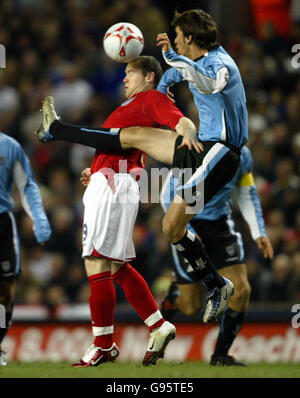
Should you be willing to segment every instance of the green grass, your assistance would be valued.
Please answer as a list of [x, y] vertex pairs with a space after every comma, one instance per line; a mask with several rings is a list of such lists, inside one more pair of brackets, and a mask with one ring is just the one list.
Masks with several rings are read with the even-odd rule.
[[125, 378], [210, 378], [300, 378], [300, 363], [286, 363], [278, 364], [260, 363], [250, 364], [246, 367], [211, 367], [207, 363], [190, 361], [182, 363], [159, 362], [156, 366], [143, 367], [140, 363], [128, 362], [124, 362], [108, 363], [98, 367], [74, 369], [69, 362], [61, 362], [57, 363], [49, 362], [39, 362], [25, 363], [12, 361], [5, 367], [0, 367], [0, 378]]

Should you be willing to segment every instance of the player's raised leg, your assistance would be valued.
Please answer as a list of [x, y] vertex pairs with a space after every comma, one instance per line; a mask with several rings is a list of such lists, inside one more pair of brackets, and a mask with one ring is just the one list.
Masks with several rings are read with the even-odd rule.
[[172, 165], [176, 140], [179, 136], [176, 132], [160, 129], [149, 127], [131, 127], [120, 130], [120, 141], [123, 149], [137, 148], [147, 153], [148, 155], [161, 162], [170, 165]]
[[175, 143], [178, 136], [177, 132], [149, 127], [128, 127], [123, 129], [113, 128], [102, 128], [104, 127], [94, 128], [71, 124], [60, 121], [55, 109], [55, 102], [53, 97], [47, 96], [42, 105], [42, 122], [37, 132], [35, 133], [40, 142], [64, 141], [76, 143], [95, 148], [112, 151], [116, 151], [123, 149], [137, 148], [145, 152], [152, 157], [161, 162], [172, 165]]
[[43, 143], [46, 143], [54, 141], [64, 141], [81, 144], [99, 149], [116, 150], [122, 149], [120, 144], [119, 135], [120, 129], [96, 128], [92, 128], [84, 126], [70, 124], [60, 121], [55, 109], [55, 101], [53, 97], [49, 96], [43, 101], [41, 110], [42, 114], [42, 122], [39, 128], [35, 133], [39, 141]]

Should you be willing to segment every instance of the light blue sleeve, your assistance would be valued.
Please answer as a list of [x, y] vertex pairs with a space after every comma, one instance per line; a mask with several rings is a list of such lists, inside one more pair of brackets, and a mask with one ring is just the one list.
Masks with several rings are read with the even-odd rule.
[[158, 85], [157, 90], [163, 93], [163, 94], [167, 94], [168, 92], [168, 88], [172, 86], [173, 84], [181, 82], [183, 80], [183, 76], [181, 74], [178, 70], [174, 68], [169, 68], [163, 75]]
[[43, 207], [42, 200], [40, 193], [39, 188], [35, 179], [33, 173], [29, 160], [21, 146], [17, 143], [16, 149], [17, 153], [16, 154], [13, 173], [14, 175], [14, 179], [18, 188], [21, 198], [22, 204], [26, 213], [30, 216], [33, 221], [34, 225], [33, 227], [36, 238], [39, 243], [49, 240], [51, 235], [51, 228], [47, 216]]
[[184, 56], [178, 54], [171, 48], [168, 52], [163, 52], [163, 56], [167, 64], [175, 68], [179, 71], [183, 78], [199, 90], [200, 93], [205, 94], [214, 94], [224, 89], [229, 79], [229, 75], [227, 67], [223, 63], [216, 60], [213, 62], [209, 62], [207, 66], [203, 66], [196, 62]]
[[253, 168], [253, 162], [251, 153], [248, 148], [244, 147], [242, 152], [240, 168], [241, 172], [241, 176], [237, 186], [237, 198], [239, 207], [242, 214], [244, 218], [248, 224], [251, 232], [252, 238], [255, 240], [262, 236], [266, 236], [265, 226], [261, 204], [259, 196], [256, 189], [252, 174]]

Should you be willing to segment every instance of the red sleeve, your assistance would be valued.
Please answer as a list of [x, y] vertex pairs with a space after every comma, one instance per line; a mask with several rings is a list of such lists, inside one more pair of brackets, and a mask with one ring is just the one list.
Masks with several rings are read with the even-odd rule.
[[160, 92], [155, 90], [152, 90], [148, 92], [144, 102], [144, 112], [145, 116], [149, 118], [156, 123], [162, 125], [167, 126], [174, 130], [179, 121], [184, 115], [168, 97]]

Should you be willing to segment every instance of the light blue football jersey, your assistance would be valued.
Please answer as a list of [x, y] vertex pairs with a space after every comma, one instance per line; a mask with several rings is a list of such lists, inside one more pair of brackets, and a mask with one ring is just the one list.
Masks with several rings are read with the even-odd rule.
[[32, 219], [34, 223], [34, 231], [36, 238], [39, 243], [46, 241], [50, 238], [51, 230], [47, 216], [44, 210], [38, 186], [34, 177], [29, 160], [20, 144], [14, 139], [1, 132], [0, 133], [0, 214], [6, 212], [12, 211], [13, 205], [11, 194], [14, 182], [15, 182], [19, 190], [23, 206], [25, 211]]
[[200, 122], [198, 136], [200, 141], [221, 141], [235, 146], [240, 148], [248, 142], [248, 118], [245, 92], [239, 70], [235, 62], [222, 46], [219, 46], [215, 49], [210, 51], [198, 59], [194, 61], [184, 56], [178, 54], [172, 49], [163, 53], [164, 59], [171, 67], [164, 74], [159, 84], [157, 89], [163, 93], [167, 93], [169, 87], [176, 83], [183, 81], [187, 81], [195, 102], [198, 112]]

